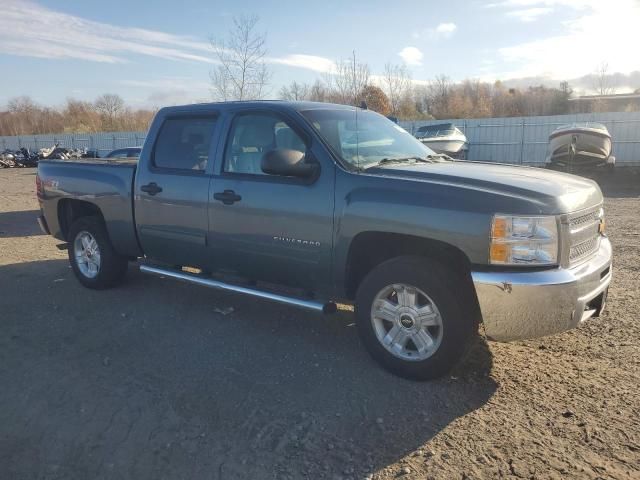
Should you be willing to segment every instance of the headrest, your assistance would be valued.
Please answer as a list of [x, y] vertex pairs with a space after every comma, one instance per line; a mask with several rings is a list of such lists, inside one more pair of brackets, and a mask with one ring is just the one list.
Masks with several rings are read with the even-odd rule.
[[301, 151], [305, 151], [304, 143], [292, 129], [288, 127], [280, 128], [276, 133], [276, 146], [279, 148], [284, 148], [296, 150]]
[[256, 147], [261, 148], [273, 145], [274, 141], [274, 134], [273, 121], [270, 119], [266, 119], [262, 120], [253, 116], [250, 121], [246, 122], [240, 138], [240, 144], [244, 147]]

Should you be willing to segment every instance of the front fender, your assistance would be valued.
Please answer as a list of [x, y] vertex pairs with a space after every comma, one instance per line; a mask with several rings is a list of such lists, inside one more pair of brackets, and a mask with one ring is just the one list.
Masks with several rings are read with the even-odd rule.
[[405, 191], [395, 191], [363, 188], [350, 191], [340, 203], [336, 202], [336, 233], [334, 241], [334, 281], [339, 290], [343, 292], [346, 281], [345, 275], [351, 243], [359, 234], [369, 232], [387, 233], [421, 238], [446, 244], [463, 252], [471, 263], [486, 264], [491, 220], [491, 213], [463, 210], [433, 202], [421, 192]]

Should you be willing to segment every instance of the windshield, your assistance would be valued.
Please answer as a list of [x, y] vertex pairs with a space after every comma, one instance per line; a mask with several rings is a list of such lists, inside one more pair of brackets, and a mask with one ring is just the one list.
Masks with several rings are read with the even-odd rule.
[[300, 112], [304, 116], [344, 162], [349, 164], [358, 169], [364, 169], [380, 163], [387, 163], [391, 161], [413, 161], [437, 156], [434, 152], [416, 139], [404, 129], [382, 116], [374, 112], [366, 110], [328, 109], [315, 109]]

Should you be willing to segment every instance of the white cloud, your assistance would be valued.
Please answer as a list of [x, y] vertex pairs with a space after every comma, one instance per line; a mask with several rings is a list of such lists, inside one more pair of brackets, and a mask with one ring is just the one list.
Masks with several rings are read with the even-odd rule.
[[[2, 14], [0, 16], [0, 53], [21, 56], [52, 59], [73, 59], [105, 63], [122, 63], [130, 61], [130, 55], [142, 55], [171, 60], [184, 60], [212, 64], [217, 63], [214, 58], [210, 43], [190, 36], [169, 34], [165, 32], [107, 24], [52, 10], [29, 0], [3, 0]], [[270, 57], [265, 60], [269, 63], [297, 67], [319, 72], [330, 72], [334, 70], [334, 62], [323, 57], [301, 54], [292, 54], [281, 57]]]
[[450, 38], [457, 30], [457, 25], [452, 22], [444, 22], [439, 24], [434, 28], [429, 28], [419, 31], [411, 33], [414, 39], [430, 38], [431, 39], [446, 38]]
[[602, 2], [599, 0], [505, 0], [500, 2], [486, 4], [485, 8], [497, 8], [501, 7], [510, 8], [520, 8], [540, 6], [553, 7], [561, 5], [568, 6], [575, 8], [585, 8]]
[[540, 17], [548, 14], [552, 12], [554, 8], [548, 7], [535, 7], [533, 8], [519, 9], [507, 12], [507, 16], [515, 18], [523, 22], [531, 22], [535, 21]]
[[435, 29], [435, 33], [439, 35], [447, 38], [453, 35], [457, 29], [457, 25], [456, 24], [451, 22], [446, 22], [448, 23], [440, 23]]
[[557, 7], [568, 7], [575, 10], [582, 10], [589, 9], [602, 3], [602, 0], [505, 0], [495, 3], [485, 4], [485, 8], [500, 9], [506, 10], [504, 14], [508, 17], [516, 18], [521, 21], [526, 22], [531, 22], [536, 21], [539, 17], [550, 14], [555, 11]]
[[565, 33], [505, 47], [498, 49], [503, 71], [493, 71], [494, 78], [515, 78], [541, 76], [557, 79], [567, 79], [580, 77], [593, 71], [600, 62], [606, 61], [611, 72], [628, 73], [635, 70], [640, 70], [640, 56], [630, 54], [631, 45], [640, 45], [640, 30], [637, 25], [640, 18], [640, 3], [633, 0], [611, 0], [605, 3], [598, 0], [545, 0], [541, 1], [525, 0], [510, 0], [497, 6], [530, 5], [562, 5], [575, 11], [574, 15], [566, 14], [561, 24]]
[[335, 62], [325, 57], [301, 54], [292, 54], [277, 58], [270, 57], [265, 60], [270, 63], [279, 64], [306, 69], [322, 73], [330, 73], [335, 71]]
[[32, 2], [24, 0], [5, 0], [0, 18], [0, 53], [54, 59], [76, 59], [99, 62], [114, 63], [126, 62], [126, 54], [139, 54], [173, 60], [185, 60], [212, 63], [209, 44], [189, 37], [136, 28], [127, 28], [89, 20], [72, 15], [54, 11]]
[[418, 48], [411, 46], [407, 46], [402, 49], [398, 54], [404, 61], [407, 65], [414, 66], [418, 66], [422, 65], [423, 54]]

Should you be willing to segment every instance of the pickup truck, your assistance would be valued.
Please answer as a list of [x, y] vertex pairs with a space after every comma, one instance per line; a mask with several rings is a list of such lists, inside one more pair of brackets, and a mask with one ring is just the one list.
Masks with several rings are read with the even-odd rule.
[[337, 305], [352, 304], [361, 341], [375, 360], [394, 373], [411, 379], [431, 379], [444, 374], [460, 359], [481, 325], [488, 340], [509, 341], [558, 333], [574, 327], [603, 310], [612, 272], [612, 248], [606, 236], [602, 193], [595, 182], [577, 176], [530, 167], [459, 161], [436, 154], [399, 126], [373, 111], [348, 106], [305, 102], [258, 101], [215, 103], [163, 108], [155, 116], [138, 159], [43, 160], [39, 163], [36, 181], [41, 228], [64, 243], [75, 276], [86, 288], [103, 289], [123, 281], [129, 262], [139, 261], [141, 271], [326, 313], [334, 312]]

